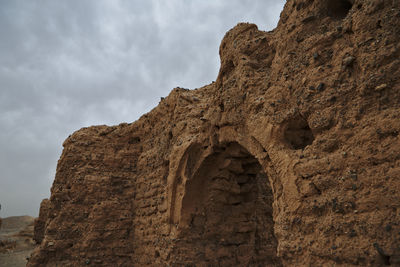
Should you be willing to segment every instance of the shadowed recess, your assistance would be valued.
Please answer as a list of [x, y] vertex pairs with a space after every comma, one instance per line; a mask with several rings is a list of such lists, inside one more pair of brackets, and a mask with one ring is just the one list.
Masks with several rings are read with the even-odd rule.
[[345, 18], [352, 7], [352, 1], [348, 0], [329, 0], [328, 2], [327, 0], [327, 5], [328, 15], [333, 18], [336, 19], [343, 19]]
[[287, 144], [289, 144], [291, 148], [296, 149], [304, 149], [306, 146], [311, 145], [314, 140], [314, 137], [312, 132], [309, 126], [307, 121], [303, 118], [301, 117], [297, 117], [293, 119], [287, 124], [287, 127], [284, 133], [284, 137]]
[[272, 210], [273, 194], [267, 176], [258, 161], [241, 146], [236, 143], [230, 143], [214, 148], [214, 152], [204, 160], [199, 168], [187, 182], [182, 203], [181, 216], [179, 224], [179, 239], [175, 244], [173, 264], [189, 266], [194, 263], [198, 263], [214, 266], [281, 266], [280, 259], [276, 256], [277, 241], [274, 235], [273, 208]]

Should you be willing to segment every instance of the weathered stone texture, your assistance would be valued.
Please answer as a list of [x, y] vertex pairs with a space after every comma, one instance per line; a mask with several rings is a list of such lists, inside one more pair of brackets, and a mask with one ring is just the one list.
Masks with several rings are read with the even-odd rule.
[[41, 213], [37, 241], [42, 241], [27, 266], [331, 266], [375, 266], [400, 263], [400, 136], [400, 1], [370, 0], [287, 1], [277, 28], [270, 32], [259, 31], [254, 24], [239, 24], [225, 35], [220, 47], [221, 67], [217, 81], [196, 90], [176, 88], [151, 111], [134, 123], [84, 128], [74, 133], [65, 141], [47, 210]]

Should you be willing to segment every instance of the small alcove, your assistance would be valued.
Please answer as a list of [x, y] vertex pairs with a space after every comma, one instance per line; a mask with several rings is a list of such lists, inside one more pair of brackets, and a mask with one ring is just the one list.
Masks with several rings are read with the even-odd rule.
[[304, 149], [306, 146], [311, 145], [314, 140], [314, 136], [309, 126], [307, 121], [303, 118], [299, 116], [291, 120], [287, 123], [286, 128], [284, 132], [284, 138], [286, 143], [293, 149]]
[[351, 0], [328, 0], [326, 6], [328, 13], [329, 16], [335, 19], [344, 19], [347, 15], [352, 7], [353, 3]]

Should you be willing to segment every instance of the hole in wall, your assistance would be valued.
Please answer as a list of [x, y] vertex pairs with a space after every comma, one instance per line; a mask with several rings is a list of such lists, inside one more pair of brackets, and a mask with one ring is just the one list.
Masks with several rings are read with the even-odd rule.
[[327, 2], [327, 6], [328, 14], [329, 16], [335, 19], [343, 19], [346, 17], [353, 5], [351, 0], [328, 0]]
[[382, 21], [380, 20], [378, 20], [376, 25], [378, 29], [382, 28]]
[[291, 148], [296, 149], [304, 149], [306, 146], [311, 145], [315, 138], [309, 126], [307, 121], [303, 118], [299, 116], [292, 120], [288, 122], [284, 134], [284, 138], [287, 144], [289, 144]]
[[219, 105], [221, 112], [224, 112], [224, 105], [225, 104], [221, 103]]
[[132, 137], [128, 140], [128, 144], [136, 144], [141, 142], [141, 141], [140, 137]]
[[195, 263], [199, 266], [282, 266], [281, 262], [276, 253], [277, 241], [274, 235], [273, 208], [272, 209], [273, 195], [267, 175], [263, 170], [257, 159], [252, 156], [249, 152], [237, 143], [228, 143], [214, 148], [215, 152], [204, 160], [197, 171], [187, 180], [183, 199], [179, 224], [179, 235], [174, 247], [173, 258], [171, 264], [178, 266]]

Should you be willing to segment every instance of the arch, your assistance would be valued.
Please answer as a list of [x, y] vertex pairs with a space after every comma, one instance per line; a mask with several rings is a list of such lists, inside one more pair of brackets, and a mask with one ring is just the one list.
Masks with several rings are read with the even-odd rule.
[[200, 164], [196, 159], [202, 158], [204, 152], [201, 147], [200, 143], [194, 143], [189, 145], [182, 156], [178, 167], [172, 178], [170, 191], [169, 194], [171, 200], [169, 206], [169, 220], [172, 225], [176, 225], [179, 223], [179, 219], [182, 201], [183, 196], [184, 192], [185, 182], [192, 176], [192, 172], [196, 169], [196, 164]]
[[[197, 159], [197, 164], [190, 160], [190, 164], [185, 165], [183, 172], [189, 174], [184, 182], [181, 203], [177, 204], [180, 208], [177, 224], [177, 234], [173, 247], [171, 263], [181, 266], [195, 263], [201, 266], [280, 266], [281, 262], [276, 253], [277, 243], [273, 230], [273, 194], [266, 174], [257, 159], [250, 154], [245, 148], [235, 142], [230, 142], [213, 147], [212, 152], [203, 157]], [[191, 154], [203, 154], [192, 151]]]

